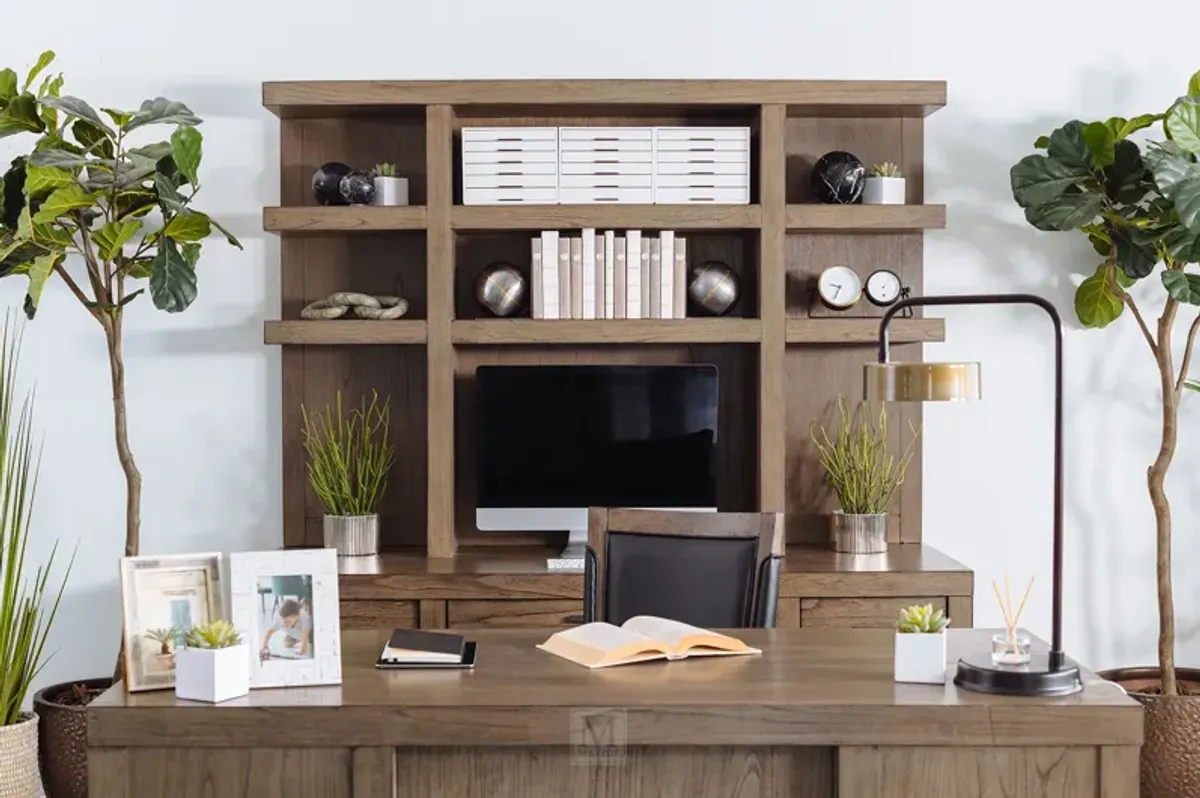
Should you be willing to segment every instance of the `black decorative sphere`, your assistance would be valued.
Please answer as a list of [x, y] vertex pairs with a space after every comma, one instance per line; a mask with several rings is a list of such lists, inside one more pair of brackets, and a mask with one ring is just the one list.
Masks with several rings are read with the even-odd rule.
[[374, 182], [370, 175], [359, 171], [352, 171], [341, 178], [339, 186], [341, 195], [347, 203], [354, 205], [366, 205], [371, 203], [375, 194]]
[[826, 154], [817, 161], [812, 170], [811, 181], [813, 193], [819, 202], [830, 204], [853, 204], [860, 203], [866, 175], [866, 169], [862, 161], [853, 154], [843, 151], [834, 151]]
[[312, 178], [312, 188], [313, 194], [318, 203], [322, 205], [345, 205], [346, 201], [341, 194], [339, 186], [341, 179], [352, 171], [350, 167], [345, 164], [337, 162], [330, 162], [324, 164], [315, 171]]

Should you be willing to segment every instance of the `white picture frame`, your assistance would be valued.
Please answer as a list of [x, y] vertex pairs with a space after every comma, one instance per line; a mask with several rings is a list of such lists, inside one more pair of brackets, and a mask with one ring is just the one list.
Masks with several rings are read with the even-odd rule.
[[342, 684], [337, 552], [333, 549], [296, 550], [234, 553], [230, 555], [231, 621], [248, 644], [251, 663], [250, 684], [251, 689]]
[[[123, 655], [124, 685], [128, 692], [173, 689], [175, 685], [175, 648], [181, 643], [182, 633], [194, 626], [222, 618], [221, 553], [199, 553], [181, 555], [122, 557], [119, 570], [123, 620]], [[169, 653], [160, 653], [162, 644], [151, 640], [146, 634], [152, 630], [175, 628], [180, 631], [173, 641], [166, 643]]]

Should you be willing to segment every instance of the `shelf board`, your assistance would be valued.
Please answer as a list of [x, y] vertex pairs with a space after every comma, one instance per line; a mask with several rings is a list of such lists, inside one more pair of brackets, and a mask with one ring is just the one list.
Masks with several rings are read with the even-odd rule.
[[[790, 344], [873, 344], [877, 342], [880, 322], [880, 318], [791, 318], [786, 321], [786, 341]], [[942, 318], [921, 319], [894, 319], [889, 327], [889, 339], [891, 343], [940, 342], [945, 340], [945, 324]]]
[[264, 322], [264, 342], [268, 344], [299, 345], [376, 345], [421, 344], [426, 341], [426, 322], [418, 320], [297, 320]]
[[422, 206], [302, 206], [298, 207], [263, 207], [263, 230], [271, 232], [345, 232], [368, 231], [421, 230], [426, 228], [426, 208]]
[[761, 226], [762, 213], [759, 205], [642, 205], [600, 204], [593, 205], [457, 206], [452, 209], [451, 222], [454, 229], [479, 231], [513, 229], [526, 230], [594, 228], [601, 229], [665, 229], [670, 230], [755, 229]]
[[946, 103], [946, 82], [940, 81], [752, 80], [517, 80], [429, 81], [363, 81], [267, 82], [263, 84], [263, 105], [280, 117], [329, 116], [410, 111], [425, 105], [486, 106], [600, 106], [613, 107], [745, 106], [756, 107], [762, 104], [786, 104], [790, 115], [858, 117], [883, 116], [926, 116]]
[[714, 343], [753, 343], [761, 341], [761, 323], [756, 319], [705, 318], [701, 319], [659, 320], [651, 319], [616, 320], [557, 320], [501, 319], [462, 320], [452, 322], [451, 334], [455, 344], [493, 345], [526, 344], [635, 344]]
[[793, 204], [786, 207], [786, 226], [789, 232], [878, 232], [882, 233], [944, 228], [946, 223], [946, 207], [942, 205], [847, 205], [825, 204]]

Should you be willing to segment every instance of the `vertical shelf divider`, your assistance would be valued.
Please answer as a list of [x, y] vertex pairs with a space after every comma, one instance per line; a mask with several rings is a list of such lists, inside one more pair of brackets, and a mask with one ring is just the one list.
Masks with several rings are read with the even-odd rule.
[[762, 326], [762, 339], [759, 352], [758, 465], [758, 502], [760, 511], [783, 513], [786, 509], [786, 418], [784, 357], [786, 343], [785, 262], [786, 210], [786, 133], [787, 107], [782, 104], [763, 104], [760, 113], [759, 201], [762, 209], [762, 222], [759, 234], [759, 314]]
[[454, 379], [456, 355], [451, 334], [454, 310], [455, 247], [451, 221], [453, 194], [453, 141], [454, 109], [448, 105], [429, 105], [426, 111], [427, 225], [427, 435], [428, 491], [427, 546], [430, 558], [452, 557], [456, 550], [454, 507]]

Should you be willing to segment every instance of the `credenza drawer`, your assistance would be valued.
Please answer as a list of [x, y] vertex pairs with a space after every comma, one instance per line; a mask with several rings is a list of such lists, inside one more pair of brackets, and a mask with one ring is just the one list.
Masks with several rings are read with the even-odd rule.
[[900, 610], [909, 606], [931, 604], [935, 610], [946, 608], [946, 596], [918, 596], [913, 597], [802, 599], [800, 603], [800, 625], [804, 628], [816, 627], [835, 628], [894, 628]]
[[341, 629], [346, 630], [367, 630], [405, 628], [418, 628], [418, 606], [416, 601], [364, 600], [347, 600], [340, 603]]
[[447, 623], [450, 628], [462, 629], [492, 627], [550, 627], [568, 625], [580, 622], [583, 609], [581, 601], [561, 600], [448, 600]]

